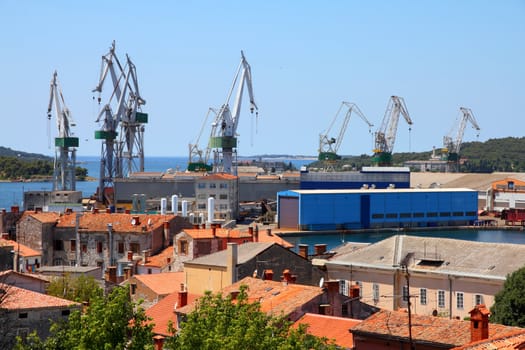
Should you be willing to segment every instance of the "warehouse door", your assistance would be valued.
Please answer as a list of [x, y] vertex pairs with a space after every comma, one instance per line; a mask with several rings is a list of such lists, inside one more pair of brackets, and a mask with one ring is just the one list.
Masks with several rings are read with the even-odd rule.
[[298, 223], [299, 211], [298, 204], [299, 200], [298, 197], [279, 197], [279, 212], [278, 214], [279, 228], [287, 228], [298, 229], [299, 221]]

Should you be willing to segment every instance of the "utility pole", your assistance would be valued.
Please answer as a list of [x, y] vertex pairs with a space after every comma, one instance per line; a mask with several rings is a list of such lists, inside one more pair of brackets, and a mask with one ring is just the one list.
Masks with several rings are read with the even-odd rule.
[[416, 350], [413, 342], [412, 333], [411, 310], [411, 303], [410, 298], [411, 300], [410, 289], [410, 274], [408, 270], [408, 265], [410, 261], [414, 255], [414, 253], [407, 253], [405, 257], [402, 260], [400, 265], [404, 273], [406, 281], [407, 289], [407, 295], [408, 317], [408, 324], [409, 338], [410, 350]]

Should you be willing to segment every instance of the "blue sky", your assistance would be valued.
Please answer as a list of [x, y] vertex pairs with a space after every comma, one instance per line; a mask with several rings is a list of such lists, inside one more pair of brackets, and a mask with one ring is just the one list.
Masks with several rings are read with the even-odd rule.
[[[471, 108], [481, 128], [478, 140], [511, 136], [523, 137], [525, 90], [525, 1], [441, 0], [435, 1], [46, 1], [2, 0], [0, 4], [0, 68], [3, 123], [1, 146], [23, 151], [54, 155], [54, 148], [48, 146], [57, 133], [54, 118], [48, 135], [47, 108], [52, 72], [57, 69], [66, 102], [78, 124], [72, 131], [81, 139], [77, 155], [100, 155], [101, 143], [94, 138], [98, 108], [91, 91], [98, 82], [102, 55], [107, 53], [112, 41], [116, 40], [116, 53], [122, 61], [127, 53], [136, 66], [141, 92], [147, 103], [142, 110], [150, 115], [145, 134], [145, 156], [188, 156], [188, 143], [196, 141], [208, 107], [218, 107], [224, 103], [243, 50], [252, 70], [254, 96], [260, 110], [257, 124], [248, 110], [248, 97], [244, 96], [238, 131], [240, 155], [271, 154], [317, 155], [319, 133], [325, 131], [343, 100], [356, 103], [376, 128], [380, 127], [390, 95], [398, 95], [404, 98], [414, 124], [410, 133], [405, 121], [400, 119], [394, 152], [425, 151], [442, 146], [442, 138], [451, 130], [462, 106]], [[340, 154], [372, 154], [373, 136], [361, 119], [353, 116], [339, 150]], [[468, 126], [463, 141], [476, 141], [476, 132]], [[207, 129], [200, 140], [203, 146], [208, 133]]]

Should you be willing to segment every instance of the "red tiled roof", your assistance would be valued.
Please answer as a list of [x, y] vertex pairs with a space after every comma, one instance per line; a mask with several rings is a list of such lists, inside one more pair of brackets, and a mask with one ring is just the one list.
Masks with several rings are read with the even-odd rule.
[[[108, 229], [107, 224], [111, 223], [113, 232], [129, 233], [133, 232], [135, 233], [148, 232], [161, 226], [162, 226], [165, 221], [169, 221], [175, 217], [174, 215], [146, 214], [105, 213], [99, 213], [85, 213], [80, 217], [79, 230], [85, 232], [107, 232]], [[66, 214], [60, 217], [57, 227], [75, 227], [76, 223], [76, 214]], [[138, 218], [138, 224], [132, 224], [133, 218]]]
[[[470, 321], [457, 320], [440, 317], [417, 315], [412, 315], [412, 338], [416, 341], [421, 341], [433, 343], [446, 344], [454, 346], [461, 346], [469, 343], [471, 339], [470, 328]], [[408, 339], [409, 335], [408, 324], [408, 313], [404, 312], [381, 310], [352, 328], [352, 332], [360, 334], [366, 333], [377, 336], [384, 337], [404, 338]], [[489, 334], [496, 337], [518, 330], [520, 328], [506, 326], [498, 324], [489, 323]]]
[[172, 262], [174, 257], [173, 246], [169, 246], [162, 251], [158, 254], [151, 256], [147, 258], [147, 262], [143, 264], [144, 265], [142, 266], [163, 268], [169, 264], [168, 260], [170, 258]]
[[237, 179], [237, 176], [231, 174], [223, 173], [214, 173], [200, 178], [199, 181], [210, 180], [233, 180]]
[[[233, 291], [238, 291], [241, 285], [247, 285], [248, 299], [252, 301], [259, 301], [261, 305], [261, 311], [275, 315], [280, 315], [281, 311], [285, 315], [289, 315], [313, 299], [323, 294], [323, 289], [319, 287], [296, 284], [285, 284], [280, 282], [247, 277], [235, 283], [222, 289], [223, 295], [227, 295]], [[178, 309], [181, 313], [190, 313], [196, 305], [190, 304], [185, 307]]]
[[15, 241], [0, 238], [0, 247], [11, 246], [12, 246], [14, 251], [19, 252], [22, 257], [30, 257], [41, 256], [42, 254], [37, 251], [30, 248], [22, 244], [20, 244]]
[[360, 320], [323, 315], [307, 313], [292, 325], [293, 328], [297, 328], [301, 324], [307, 324], [308, 326], [307, 333], [311, 334], [317, 337], [324, 337], [335, 342], [335, 344], [344, 348], [353, 348], [353, 339], [352, 335], [348, 330], [362, 321]]
[[291, 248], [295, 246], [281, 237], [273, 233], [269, 235], [264, 231], [259, 231], [258, 238], [258, 242], [265, 243], [276, 243], [280, 245], [285, 248]]
[[180, 285], [185, 282], [185, 272], [166, 272], [166, 273], [135, 275], [131, 278], [134, 278], [141, 282], [150, 289], [158, 295], [166, 295], [171, 293], [180, 289]]
[[[215, 233], [216, 237], [221, 238], [251, 238], [251, 235], [246, 231], [241, 231], [236, 229], [216, 228]], [[213, 233], [213, 229], [209, 228], [204, 229], [184, 229], [183, 231], [194, 239], [209, 239], [214, 238]]]
[[0, 284], [0, 288], [5, 290], [7, 294], [3, 300], [0, 308], [8, 310], [23, 310], [28, 309], [53, 308], [75, 306], [79, 306], [80, 304], [72, 301], [28, 290], [5, 284]]
[[55, 212], [41, 212], [29, 211], [25, 211], [21, 220], [25, 217], [28, 216], [32, 217], [42, 223], [54, 223], [59, 219], [60, 215], [59, 213]]
[[[177, 320], [176, 315], [174, 311], [178, 300], [178, 292], [173, 292], [151, 307], [145, 311], [146, 315], [152, 319], [151, 321], [154, 325], [153, 329], [153, 333], [158, 334], [165, 336], [169, 336], [173, 335], [168, 332], [168, 325], [171, 320], [172, 323], [175, 330], [177, 327]], [[188, 303], [192, 303], [196, 301], [200, 296], [192, 294], [188, 294]]]
[[522, 349], [525, 345], [525, 329], [521, 329], [499, 337], [491, 337], [487, 339], [479, 341], [462, 346], [451, 349], [452, 350], [511, 350]]

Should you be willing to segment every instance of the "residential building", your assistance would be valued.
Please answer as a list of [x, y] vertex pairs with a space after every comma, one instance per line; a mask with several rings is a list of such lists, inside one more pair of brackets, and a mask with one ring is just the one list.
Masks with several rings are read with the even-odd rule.
[[53, 240], [55, 227], [60, 217], [59, 213], [52, 212], [32, 211], [25, 211], [16, 224], [16, 241], [21, 244], [41, 253], [42, 257], [41, 265], [53, 265], [54, 238]]
[[196, 208], [194, 213], [195, 217], [206, 217], [206, 222], [227, 221], [236, 219], [238, 215], [239, 198], [238, 187], [238, 177], [227, 173], [216, 173], [196, 178], [195, 185]]
[[[341, 280], [341, 289], [347, 290], [354, 285], [359, 285], [361, 301], [388, 310], [406, 309], [410, 297], [412, 314], [435, 315], [462, 319], [470, 314], [467, 312], [478, 304], [484, 304], [490, 308], [494, 302], [494, 297], [502, 288], [507, 276], [525, 265], [525, 246], [516, 244], [496, 243], [485, 243], [473, 241], [404, 235], [395, 235], [382, 241], [357, 249], [340, 253], [323, 262], [329, 279]], [[322, 261], [316, 260], [318, 266]]]
[[285, 271], [294, 278], [297, 283], [318, 286], [325, 273], [313, 265], [306, 259], [276, 243], [246, 243], [238, 245], [234, 243], [228, 243], [227, 249], [188, 261], [184, 262], [184, 269], [186, 276], [188, 292], [194, 294], [203, 294], [207, 290], [217, 292], [230, 285], [248, 276], [263, 278], [270, 280], [278, 281], [285, 276]]
[[491, 337], [499, 337], [514, 334], [518, 331], [523, 332], [521, 328], [489, 323], [487, 317], [480, 319], [476, 317], [481, 313], [486, 314], [486, 309], [484, 305], [479, 305], [471, 311], [473, 318], [468, 321], [431, 316], [411, 315], [407, 312], [381, 310], [349, 329], [353, 336], [355, 350], [373, 350], [408, 349], [429, 350], [450, 349], [464, 346]]
[[6, 252], [11, 258], [12, 262], [12, 266], [14, 270], [22, 272], [35, 272], [40, 266], [42, 259], [41, 253], [25, 245], [19, 243], [15, 241], [7, 239], [7, 234], [4, 234], [4, 237], [0, 238], [0, 248], [7, 247]]
[[0, 284], [0, 323], [4, 327], [0, 327], [0, 343], [3, 348], [10, 349], [14, 344], [17, 336], [24, 337], [35, 330], [40, 338], [46, 338], [49, 334], [49, 329], [52, 322], [56, 322], [67, 319], [72, 310], [80, 309], [81, 304], [67, 300], [10, 285]]
[[40, 293], [46, 293], [46, 289], [49, 282], [47, 279], [44, 279], [34, 274], [22, 273], [10, 270], [0, 272], [0, 283], [8, 285], [12, 285], [28, 290]]
[[[145, 274], [156, 274], [170, 272], [175, 270], [173, 268], [174, 264], [174, 248], [170, 245], [162, 250], [157, 254], [150, 256], [146, 250], [144, 257], [135, 265], [136, 273], [140, 275]], [[119, 260], [120, 265], [121, 260]]]
[[307, 333], [320, 338], [326, 338], [338, 346], [342, 349], [353, 349], [354, 343], [352, 333], [348, 330], [361, 322], [361, 320], [339, 317], [323, 315], [312, 313], [305, 313], [302, 317], [293, 324], [292, 328], [297, 328], [303, 324], [307, 326]]
[[129, 285], [131, 297], [134, 301], [143, 300], [150, 304], [155, 304], [170, 294], [179, 290], [181, 284], [185, 283], [185, 272], [166, 272], [164, 273], [138, 275], [134, 275], [124, 282], [122, 283]]
[[486, 208], [490, 211], [496, 211], [500, 212], [506, 209], [525, 209], [525, 181], [513, 178], [507, 178], [492, 182], [487, 194], [487, 203]]

